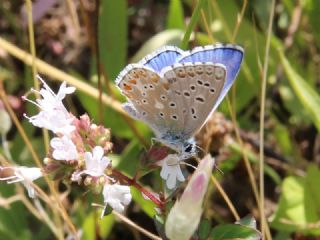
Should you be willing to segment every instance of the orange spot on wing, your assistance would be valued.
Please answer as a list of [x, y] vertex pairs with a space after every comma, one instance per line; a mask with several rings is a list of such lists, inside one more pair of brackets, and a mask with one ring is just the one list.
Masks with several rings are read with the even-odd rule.
[[151, 76], [151, 81], [155, 83], [158, 83], [159, 79], [159, 77], [155, 75], [153, 76]]
[[168, 90], [169, 90], [169, 83], [165, 82], [167, 83], [164, 83], [162, 84], [165, 89]]
[[131, 91], [132, 89], [133, 88], [129, 85], [125, 83], [123, 85], [123, 89], [126, 91]]
[[135, 79], [132, 79], [128, 81], [133, 84], [137, 84], [137, 81]]

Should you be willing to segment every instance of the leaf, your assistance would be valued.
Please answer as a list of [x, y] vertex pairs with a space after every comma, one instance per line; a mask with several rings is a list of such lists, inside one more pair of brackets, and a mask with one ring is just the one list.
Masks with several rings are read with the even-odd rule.
[[162, 239], [163, 240], [169, 240], [166, 236], [164, 226], [164, 219], [159, 215], [155, 215], [153, 219], [154, 221], [154, 223], [158, 233]]
[[179, 45], [183, 36], [183, 32], [182, 30], [174, 29], [169, 29], [171, 30], [166, 30], [159, 33], [154, 36], [147, 41], [139, 50], [133, 57], [130, 62], [137, 62], [147, 55], [148, 54], [157, 49], [165, 45]]
[[182, 0], [171, 0], [170, 3], [169, 7], [169, 11], [167, 21], [167, 28], [170, 29], [183, 29], [185, 28], [184, 19], [183, 7], [181, 1]]
[[95, 240], [95, 221], [94, 214], [92, 211], [85, 219], [82, 226], [83, 234], [83, 239], [91, 240]]
[[279, 51], [280, 59], [292, 88], [298, 97], [298, 98], [308, 112], [311, 119], [317, 128], [320, 133], [320, 97], [314, 89], [297, 73], [295, 71], [291, 66], [290, 64], [284, 55], [282, 51]]
[[243, 218], [242, 218], [235, 223], [237, 224], [249, 227], [255, 229], [257, 228], [257, 223], [255, 219], [256, 218], [254, 218], [250, 215], [248, 216], [247, 216]]
[[293, 149], [291, 140], [288, 128], [278, 122], [276, 126], [275, 125], [274, 133], [277, 143], [279, 146], [284, 156], [292, 156], [293, 154]]
[[205, 239], [207, 239], [210, 233], [211, 228], [211, 224], [209, 220], [208, 219], [204, 219], [200, 222], [199, 227], [197, 232], [197, 236], [198, 235], [200, 240]]
[[128, 23], [127, 16], [127, 0], [105, 0], [101, 1], [101, 5], [99, 22], [98, 37], [100, 49], [101, 62], [105, 69], [110, 80], [114, 80], [126, 63], [127, 51], [127, 27]]
[[106, 239], [110, 233], [112, 229], [115, 222], [115, 218], [113, 214], [111, 214], [107, 216], [100, 219], [100, 214], [95, 214], [92, 210], [86, 217], [84, 221], [82, 226], [83, 234], [83, 239], [94, 240], [96, 239], [96, 234], [95, 230], [97, 226], [98, 227], [100, 236], [104, 239]]
[[95, 221], [98, 221], [99, 226], [99, 230], [101, 238], [103, 239], [107, 239], [115, 223], [115, 218], [113, 214], [111, 214], [101, 219], [100, 218]]
[[320, 227], [315, 224], [319, 223], [320, 215], [319, 208], [320, 210], [320, 189], [317, 187], [320, 181], [320, 170], [315, 166], [312, 165], [308, 167], [306, 178], [289, 176], [283, 181], [282, 188], [282, 193], [280, 197], [279, 205], [272, 222], [272, 227], [279, 230], [290, 232], [294, 232], [298, 231], [307, 234], [320, 234]]
[[260, 239], [260, 234], [254, 229], [249, 227], [236, 224], [228, 224], [224, 225], [219, 225], [212, 229], [210, 236], [212, 238], [215, 240], [234, 239], [248, 239], [246, 240]]
[[312, 33], [315, 38], [317, 42], [317, 45], [320, 44], [320, 33], [319, 16], [320, 6], [318, 1], [316, 0], [306, 0], [308, 1], [304, 1], [306, 6], [305, 9], [307, 13], [306, 16], [309, 16], [310, 20], [309, 22], [312, 29]]
[[[103, 119], [106, 121], [102, 124], [107, 128], [111, 129], [112, 136], [113, 135], [125, 138], [129, 138], [129, 139], [134, 137], [133, 133], [124, 119], [121, 117], [119, 113], [108, 107], [106, 107], [102, 110], [104, 110], [104, 114]], [[98, 101], [92, 97], [85, 94], [79, 91], [76, 92], [76, 93], [82, 105], [83, 105], [91, 119], [93, 119], [97, 125], [96, 119], [97, 120], [98, 118]]]
[[132, 187], [131, 188], [131, 193], [133, 198], [135, 202], [139, 204], [139, 205], [146, 214], [151, 218], [153, 218], [156, 214], [155, 208], [157, 207], [152, 201], [144, 198], [141, 192], [139, 192], [136, 188]]
[[[234, 167], [237, 162], [237, 161], [241, 159], [243, 155], [244, 152], [248, 158], [250, 162], [257, 163], [259, 162], [258, 158], [254, 152], [249, 149], [240, 147], [240, 144], [234, 142], [228, 145], [232, 150], [235, 153], [239, 154], [239, 156], [237, 159], [236, 156], [232, 156], [233, 162], [229, 164], [229, 168], [233, 166]], [[282, 183], [281, 182], [281, 179], [278, 173], [272, 168], [269, 165], [265, 164], [264, 169], [265, 173], [269, 176], [270, 176], [273, 181], [278, 184]], [[223, 167], [227, 166], [226, 162], [221, 169], [224, 171], [224, 169]]]
[[207, 3], [207, 1], [205, 0], [201, 0], [197, 1], [195, 8], [192, 12], [192, 15], [189, 23], [184, 34], [182, 41], [180, 45], [181, 49], [187, 49], [188, 44], [190, 39], [190, 37], [198, 21], [200, 14], [201, 11], [204, 7], [205, 3]]
[[135, 176], [137, 169], [137, 165], [138, 167], [140, 163], [139, 159], [141, 150], [141, 147], [137, 140], [132, 140], [126, 147], [122, 153], [120, 159], [119, 164], [115, 167], [120, 171], [131, 177]]

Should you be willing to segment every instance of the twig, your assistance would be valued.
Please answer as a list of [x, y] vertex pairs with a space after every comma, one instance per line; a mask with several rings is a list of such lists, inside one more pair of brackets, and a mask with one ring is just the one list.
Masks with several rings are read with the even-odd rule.
[[236, 220], [236, 221], [240, 220], [240, 217], [234, 206], [226, 193], [223, 189], [220, 184], [217, 180], [213, 175], [211, 175], [211, 179], [214, 184], [217, 188], [220, 193], [226, 202], [229, 208], [234, 216], [234, 217]]
[[268, 32], [267, 36], [264, 62], [262, 82], [261, 97], [260, 120], [260, 137], [259, 160], [259, 168], [260, 202], [260, 208], [261, 228], [262, 236], [266, 236], [266, 240], [267, 239], [271, 240], [271, 233], [269, 236], [267, 229], [269, 229], [264, 210], [265, 205], [264, 182], [264, 127], [265, 107], [266, 93], [267, 75], [269, 58], [270, 46], [271, 37], [272, 31], [273, 21], [275, 9], [275, 0], [272, 0], [271, 6], [271, 10], [269, 18]]
[[[97, 99], [99, 94], [98, 90], [86, 83], [56, 68], [37, 58], [36, 57], [35, 64], [38, 67], [38, 71], [51, 77], [61, 82], [65, 81], [69, 84], [74, 86], [81, 91], [92, 97]], [[28, 53], [19, 48], [7, 41], [0, 37], [0, 48], [6, 51], [10, 54], [24, 62], [25, 64], [30, 65], [32, 64], [32, 56]], [[128, 115], [122, 108], [122, 106], [120, 102], [111, 98], [105, 94], [102, 94], [102, 102], [121, 114]]]
[[196, 24], [200, 14], [200, 11], [203, 7], [206, 0], [199, 0], [191, 17], [191, 19], [189, 25], [188, 25], [186, 30], [182, 41], [180, 45], [180, 46], [182, 49], [186, 49], [188, 45], [188, 42], [190, 38], [190, 36]]
[[115, 211], [111, 212], [125, 223], [132, 227], [136, 229], [143, 234], [148, 237], [154, 240], [161, 240], [163, 239], [146, 230], [135, 223], [123, 215]]

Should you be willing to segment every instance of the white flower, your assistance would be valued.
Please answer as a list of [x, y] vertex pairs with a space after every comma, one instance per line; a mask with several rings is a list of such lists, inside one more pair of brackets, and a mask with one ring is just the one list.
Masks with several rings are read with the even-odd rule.
[[131, 201], [132, 198], [129, 186], [125, 186], [117, 184], [109, 185], [111, 184], [105, 184], [103, 191], [104, 202], [106, 206], [109, 205], [116, 211], [119, 212], [123, 212], [124, 208], [124, 206], [128, 205]]
[[62, 83], [59, 90], [56, 95], [45, 82], [39, 77], [38, 77], [43, 84], [44, 89], [43, 87], [39, 92], [33, 89], [30, 90], [41, 95], [42, 99], [36, 99], [36, 101], [29, 100], [25, 97], [23, 98], [39, 107], [41, 111], [37, 115], [30, 117], [25, 116], [33, 125], [41, 128], [45, 128], [54, 132], [54, 133], [69, 134], [75, 130], [75, 126], [71, 125], [74, 118], [67, 110], [64, 106], [62, 102], [66, 95], [74, 92], [76, 88], [72, 87], [67, 87], [65, 82]]
[[53, 158], [57, 160], [76, 160], [78, 157], [78, 153], [75, 144], [65, 135], [61, 138], [53, 138], [50, 142], [51, 147], [54, 149], [54, 150], [52, 154]]
[[[103, 148], [100, 146], [95, 146], [91, 154], [91, 152], [85, 152], [84, 156], [85, 160], [85, 170], [79, 172], [75, 172], [72, 176], [72, 181], [78, 181], [80, 177], [82, 174], [86, 174], [90, 175], [94, 177], [106, 176], [104, 173], [105, 169], [107, 168], [110, 163], [110, 162], [109, 158], [105, 157]], [[110, 180], [112, 180], [111, 177]]]
[[44, 128], [50, 130], [54, 133], [60, 133], [64, 135], [68, 135], [75, 130], [75, 126], [71, 124], [74, 118], [72, 115], [61, 110], [57, 110], [51, 111], [43, 110], [36, 115], [29, 117], [25, 116], [33, 125], [40, 128]]
[[30, 183], [35, 180], [43, 176], [43, 174], [40, 168], [36, 168], [34, 167], [30, 168], [22, 166], [20, 167], [0, 167], [0, 170], [11, 169], [13, 170], [13, 175], [5, 178], [0, 178], [0, 180], [8, 181], [6, 182], [9, 184], [20, 182], [22, 182], [26, 188], [28, 192], [28, 194], [30, 198], [34, 198], [35, 196], [35, 191], [31, 184]]
[[73, 93], [76, 89], [73, 87], [67, 87], [65, 82], [62, 83], [57, 94], [55, 94], [47, 84], [39, 77], [40, 81], [42, 81], [44, 88], [41, 89], [39, 93], [42, 97], [42, 99], [38, 99], [36, 100], [39, 106], [43, 108], [48, 108], [54, 110], [62, 110], [66, 112], [68, 112], [67, 111], [62, 102], [62, 101], [68, 93], [69, 94]]
[[160, 175], [165, 181], [166, 179], [166, 184], [169, 189], [173, 189], [176, 185], [176, 181], [178, 180], [181, 182], [185, 181], [185, 179], [182, 173], [180, 166], [180, 159], [179, 155], [175, 154], [170, 154], [167, 156], [161, 161], [162, 167], [162, 171], [161, 169]]

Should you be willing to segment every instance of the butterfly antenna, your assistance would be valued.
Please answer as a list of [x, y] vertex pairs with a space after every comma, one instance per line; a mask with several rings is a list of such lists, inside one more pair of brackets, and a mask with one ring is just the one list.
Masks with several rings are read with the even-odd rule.
[[215, 164], [214, 163], [214, 168], [218, 170], [223, 176], [224, 174], [224, 172]]
[[184, 162], [182, 162], [180, 163], [179, 164], [188, 166], [194, 169], [195, 170], [198, 168], [196, 167], [191, 164]]
[[207, 153], [204, 149], [197, 145], [195, 145], [196, 149], [198, 149], [205, 155]]

